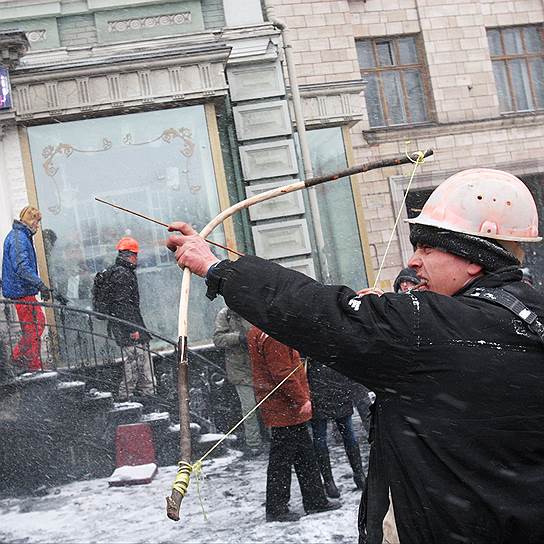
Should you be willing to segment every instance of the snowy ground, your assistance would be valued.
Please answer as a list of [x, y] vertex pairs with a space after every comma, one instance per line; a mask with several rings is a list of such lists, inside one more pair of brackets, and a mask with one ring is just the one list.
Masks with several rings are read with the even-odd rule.
[[[182, 506], [182, 518], [177, 523], [165, 518], [165, 496], [170, 494], [170, 487], [176, 472], [176, 467], [161, 467], [152, 484], [129, 487], [108, 487], [107, 478], [73, 483], [53, 489], [44, 497], [5, 499], [0, 501], [0, 543], [51, 543], [96, 544], [165, 543], [203, 544], [246, 543], [316, 543], [357, 543], [357, 510], [360, 494], [355, 488], [342, 446], [332, 445], [331, 452], [334, 475], [342, 496], [343, 507], [336, 511], [305, 516], [295, 523], [266, 523], [264, 507], [267, 458], [266, 454], [250, 461], [241, 458], [240, 451], [230, 451], [225, 456], [204, 462], [204, 479], [200, 487], [208, 522], [204, 520], [194, 479]], [[293, 472], [291, 510], [304, 514], [298, 484]]]

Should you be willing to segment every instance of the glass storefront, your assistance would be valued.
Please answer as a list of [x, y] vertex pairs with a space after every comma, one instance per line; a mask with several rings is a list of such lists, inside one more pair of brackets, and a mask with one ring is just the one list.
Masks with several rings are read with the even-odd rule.
[[[95, 273], [113, 262], [116, 255], [115, 245], [122, 236], [131, 235], [140, 242], [138, 272], [142, 311], [147, 327], [171, 339], [177, 338], [177, 312], [181, 279], [181, 272], [164, 245], [167, 233], [163, 227], [94, 201], [95, 196], [167, 223], [182, 219], [200, 230], [220, 209], [204, 105], [53, 124], [27, 128], [39, 208], [42, 212], [47, 264], [51, 283], [77, 307], [90, 307], [92, 281]], [[189, 335], [193, 344], [209, 341], [212, 335], [215, 310], [203, 295], [205, 288], [203, 281], [193, 281]], [[219, 229], [209, 237], [225, 244], [223, 229]], [[48, 241], [56, 239], [52, 246]]]

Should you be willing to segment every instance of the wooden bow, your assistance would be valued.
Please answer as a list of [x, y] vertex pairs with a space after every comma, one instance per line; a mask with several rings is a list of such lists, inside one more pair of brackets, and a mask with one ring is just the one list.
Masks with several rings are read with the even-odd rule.
[[[188, 340], [187, 336], [188, 324], [188, 307], [191, 273], [189, 269], [185, 267], [183, 274], [179, 308], [178, 371], [178, 384], [180, 435], [180, 446], [181, 458], [177, 475], [170, 497], [167, 497], [167, 516], [174, 521], [178, 521], [181, 502], [188, 488], [193, 467], [191, 463], [191, 446], [188, 377]], [[336, 180], [375, 169], [412, 163], [432, 155], [433, 150], [428, 150], [423, 153], [408, 154], [391, 159], [379, 160], [356, 166], [328, 175], [316, 177], [303, 181], [296, 182], [258, 194], [237, 203], [224, 210], [210, 221], [199, 233], [201, 237], [207, 238], [212, 231], [235, 213], [258, 203], [272, 199], [289, 193], [313, 187], [326, 182]]]

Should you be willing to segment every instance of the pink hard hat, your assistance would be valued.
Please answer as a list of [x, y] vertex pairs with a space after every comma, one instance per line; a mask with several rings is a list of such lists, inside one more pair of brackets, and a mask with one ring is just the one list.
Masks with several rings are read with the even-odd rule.
[[430, 226], [480, 237], [506, 241], [535, 242], [542, 240], [538, 233], [538, 216], [536, 204], [528, 188], [520, 179], [509, 173], [499, 170], [483, 168], [477, 168], [461, 171], [448, 178], [435, 189], [423, 207], [418, 217], [406, 221], [410, 223]]

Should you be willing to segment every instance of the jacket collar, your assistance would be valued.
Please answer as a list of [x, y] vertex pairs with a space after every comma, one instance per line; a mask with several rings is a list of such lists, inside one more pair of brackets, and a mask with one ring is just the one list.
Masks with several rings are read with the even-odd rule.
[[477, 287], [500, 287], [506, 284], [518, 282], [522, 280], [523, 274], [519, 267], [515, 266], [502, 268], [494, 272], [489, 272], [477, 278], [460, 289], [454, 296], [460, 296], [470, 289]]
[[122, 266], [130, 270], [134, 270], [136, 269], [136, 265], [127, 261], [120, 256], [117, 256], [115, 263], [118, 265]]
[[27, 225], [22, 222], [18, 220], [14, 220], [13, 223], [12, 227], [14, 230], [18, 230], [24, 232], [30, 237], [34, 236], [34, 234]]

